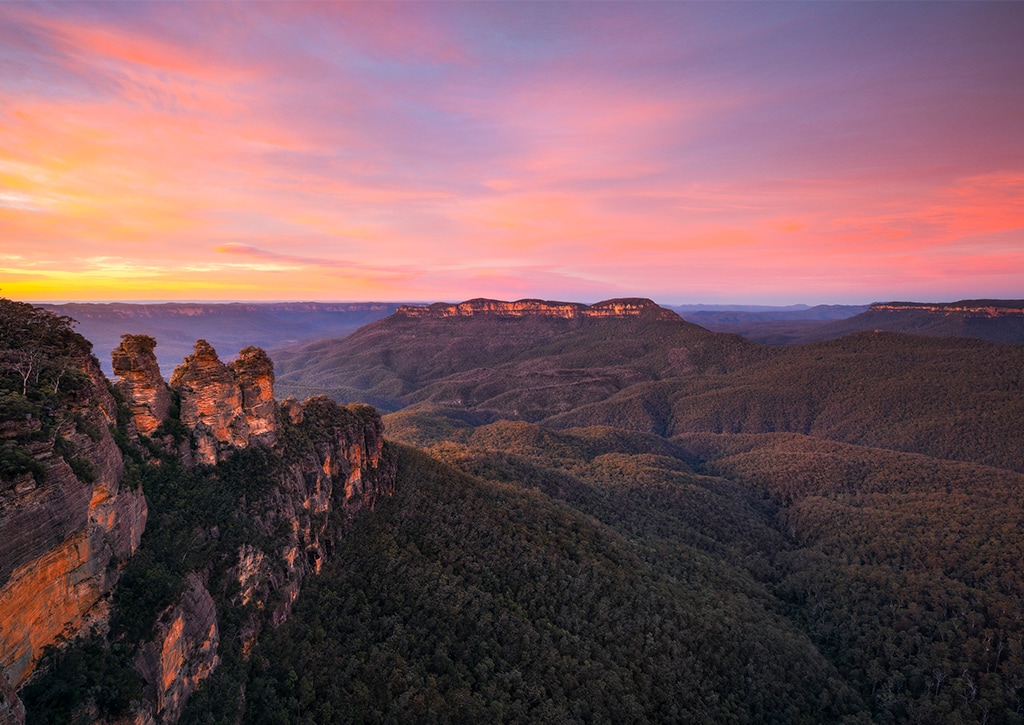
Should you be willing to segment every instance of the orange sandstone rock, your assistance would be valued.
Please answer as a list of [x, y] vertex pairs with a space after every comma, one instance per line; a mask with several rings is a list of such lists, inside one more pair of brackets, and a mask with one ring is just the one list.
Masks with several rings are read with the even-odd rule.
[[278, 428], [277, 407], [273, 392], [274, 380], [273, 364], [266, 352], [257, 347], [249, 346], [240, 351], [239, 358], [229, 366], [236, 376], [242, 395], [242, 407], [248, 426], [249, 434], [253, 441], [266, 445], [271, 445], [276, 441]]
[[154, 639], [143, 646], [135, 659], [135, 667], [145, 680], [150, 691], [146, 700], [153, 709], [153, 713], [160, 722], [172, 723], [177, 722], [191, 694], [201, 682], [212, 674], [218, 663], [219, 631], [213, 599], [197, 575], [191, 573], [187, 579], [187, 587], [178, 602], [167, 609], [159, 618], [160, 625]]
[[508, 302], [485, 299], [475, 299], [456, 304], [436, 303], [425, 307], [408, 305], [399, 307], [396, 314], [417, 318], [438, 318], [489, 315], [505, 317], [555, 317], [567, 319], [594, 318], [621, 318], [647, 316], [656, 319], [678, 319], [678, 315], [670, 310], [662, 308], [649, 299], [637, 298], [607, 300], [590, 305], [567, 302], [557, 302], [529, 299]]
[[90, 383], [69, 409], [70, 417], [54, 434], [68, 440], [78, 457], [91, 463], [91, 480], [80, 479], [48, 440], [34, 444], [32, 450], [44, 471], [37, 480], [28, 474], [0, 491], [0, 596], [0, 669], [16, 689], [31, 672], [45, 647], [73, 636], [93, 617], [103, 618], [103, 599], [117, 580], [119, 570], [109, 565], [116, 560], [125, 561], [138, 547], [148, 510], [141, 491], [125, 490], [119, 485], [124, 466], [119, 449], [107, 430], [116, 416], [116, 405], [95, 359], [90, 356], [80, 363]]
[[218, 358], [216, 351], [207, 341], [201, 339], [196, 342], [193, 354], [189, 356], [173, 371], [170, 387], [179, 393], [181, 402], [180, 421], [192, 431], [195, 448], [195, 459], [197, 463], [214, 464], [223, 459], [235, 449], [247, 447], [249, 443], [249, 428], [247, 419], [242, 407], [242, 392], [234, 372]]
[[171, 404], [170, 391], [161, 375], [154, 351], [157, 341], [146, 335], [125, 334], [118, 348], [112, 352], [112, 367], [119, 380], [117, 384], [131, 408], [135, 425], [138, 432], [145, 435], [151, 434], [168, 416]]

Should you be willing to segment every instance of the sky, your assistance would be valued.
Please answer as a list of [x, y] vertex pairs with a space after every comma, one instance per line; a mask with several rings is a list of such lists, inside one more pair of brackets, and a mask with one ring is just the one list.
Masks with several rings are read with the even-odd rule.
[[1024, 3], [463, 2], [347, 3], [2, 3], [0, 7], [0, 296], [29, 301], [120, 300], [438, 300], [538, 298], [588, 301], [641, 295], [665, 303], [811, 304], [1024, 297]]

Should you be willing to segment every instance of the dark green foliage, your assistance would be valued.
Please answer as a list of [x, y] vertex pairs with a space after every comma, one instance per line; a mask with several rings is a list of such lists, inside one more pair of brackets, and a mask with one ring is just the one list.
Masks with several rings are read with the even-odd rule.
[[708, 375], [632, 386], [607, 399], [548, 419], [544, 423], [558, 427], [607, 424], [673, 435], [686, 432], [747, 433], [794, 432], [859, 444], [1024, 470], [1024, 440], [1018, 421], [1024, 419], [1024, 345], [995, 345], [974, 340], [929, 338], [885, 333], [863, 333], [833, 341], [798, 347], [776, 348], [768, 358], [724, 375]]
[[174, 601], [184, 587], [185, 576], [190, 572], [212, 571], [223, 573], [243, 543], [272, 547], [273, 543], [257, 530], [249, 504], [258, 501], [275, 486], [283, 464], [278, 455], [266, 449], [255, 447], [241, 450], [217, 465], [186, 469], [173, 459], [164, 460], [159, 466], [146, 465], [136, 469], [149, 506], [149, 517], [140, 549], [129, 562], [114, 596], [112, 627], [115, 637], [123, 634], [131, 641], [138, 641], [150, 635], [158, 613]]
[[457, 399], [457, 407], [484, 411], [494, 408], [505, 412], [505, 416], [536, 420], [585, 402], [603, 399], [634, 383], [692, 371], [721, 371], [762, 355], [759, 349], [734, 336], [713, 334], [681, 320], [621, 319], [503, 318], [481, 315], [467, 318], [414, 320], [397, 316], [369, 325], [343, 340], [320, 341], [293, 351], [279, 351], [274, 354], [278, 389], [304, 395], [326, 391], [339, 400], [364, 400], [387, 411], [424, 400], [446, 405]]
[[[75, 400], [76, 393], [88, 385], [88, 377], [81, 369], [89, 355], [91, 344], [71, 329], [73, 320], [22, 303], [0, 298], [0, 426], [5, 432], [4, 441], [0, 447], [0, 480], [10, 481], [26, 473], [31, 473], [38, 483], [43, 473], [43, 467], [35, 461], [28, 445], [31, 441], [50, 438], [62, 415], [67, 402]], [[69, 447], [61, 452], [82, 481], [91, 481], [93, 474], [89, 463], [75, 456]], [[91, 437], [99, 433], [78, 415], [79, 428]]]
[[136, 696], [142, 684], [131, 664], [130, 650], [123, 644], [108, 645], [100, 635], [92, 635], [70, 648], [61, 649], [51, 648], [45, 653], [40, 665], [41, 676], [36, 677], [19, 694], [26, 706], [26, 725], [58, 725], [85, 724], [93, 719], [83, 710], [91, 704], [101, 718], [113, 718], [126, 714], [132, 698]]
[[716, 579], [715, 586], [702, 577], [677, 578], [644, 561], [644, 548], [538, 491], [466, 476], [411, 449], [400, 449], [398, 488], [394, 498], [356, 522], [323, 575], [306, 586], [291, 620], [264, 639], [254, 656], [254, 669], [246, 691], [248, 723], [485, 721], [574, 722], [590, 721], [785, 722], [839, 721], [855, 712], [858, 701], [796, 630], [751, 598]]
[[1024, 544], [1023, 475], [1008, 471], [902, 453], [857, 447], [793, 435], [690, 436], [682, 440], [709, 458], [707, 469], [767, 492], [785, 504], [780, 521], [800, 547], [779, 559], [783, 574], [775, 591], [792, 609], [793, 615], [850, 683], [859, 687], [877, 721], [1024, 723], [1024, 579], [1019, 563]]
[[54, 442], [54, 452], [61, 456], [70, 467], [78, 479], [86, 483], [93, 483], [95, 480], [95, 469], [91, 462], [81, 457], [77, 456], [73, 445], [65, 438], [58, 436]]
[[31, 399], [49, 402], [68, 389], [81, 385], [83, 381], [80, 372], [75, 369], [75, 360], [90, 355], [91, 344], [72, 330], [73, 320], [26, 304], [0, 298], [0, 388], [17, 391]]
[[42, 465], [37, 462], [31, 452], [22, 445], [12, 440], [0, 441], [0, 480], [13, 480], [24, 473], [31, 473], [37, 481], [43, 475], [44, 469]]
[[382, 401], [386, 411], [408, 407], [445, 424], [431, 433], [430, 443], [456, 433], [460, 420], [473, 425], [504, 419], [520, 419], [560, 428], [602, 425], [671, 435], [687, 432], [793, 432], [1024, 471], [1024, 441], [1018, 422], [1024, 418], [1024, 345], [1000, 345], [974, 340], [866, 332], [827, 342], [783, 348], [756, 346], [735, 336], [709, 332], [682, 320], [518, 318], [477, 317], [415, 320], [395, 316], [369, 326], [343, 340], [324, 341], [275, 355], [280, 385], [296, 385], [303, 393], [326, 391], [340, 399]]

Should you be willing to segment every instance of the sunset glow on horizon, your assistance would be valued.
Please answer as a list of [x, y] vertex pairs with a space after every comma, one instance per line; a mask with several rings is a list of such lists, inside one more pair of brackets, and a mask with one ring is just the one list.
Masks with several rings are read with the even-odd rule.
[[774, 304], [1024, 297], [1024, 3], [262, 3], [204, 3], [0, 3], [0, 296], [29, 301], [116, 300], [445, 300], [534, 297], [584, 301], [640, 295], [668, 304], [715, 302]]

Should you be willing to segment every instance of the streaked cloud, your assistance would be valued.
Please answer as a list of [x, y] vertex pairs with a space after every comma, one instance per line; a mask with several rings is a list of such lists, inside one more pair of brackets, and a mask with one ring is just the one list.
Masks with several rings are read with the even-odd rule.
[[254, 299], [459, 299], [474, 296], [543, 296], [586, 299], [638, 293], [664, 301], [861, 302], [891, 298], [1022, 297], [1024, 257], [1024, 86], [1020, 84], [1024, 7], [1018, 4], [714, 3], [589, 4], [173, 3], [0, 4], [0, 258], [3, 294], [28, 299]]

